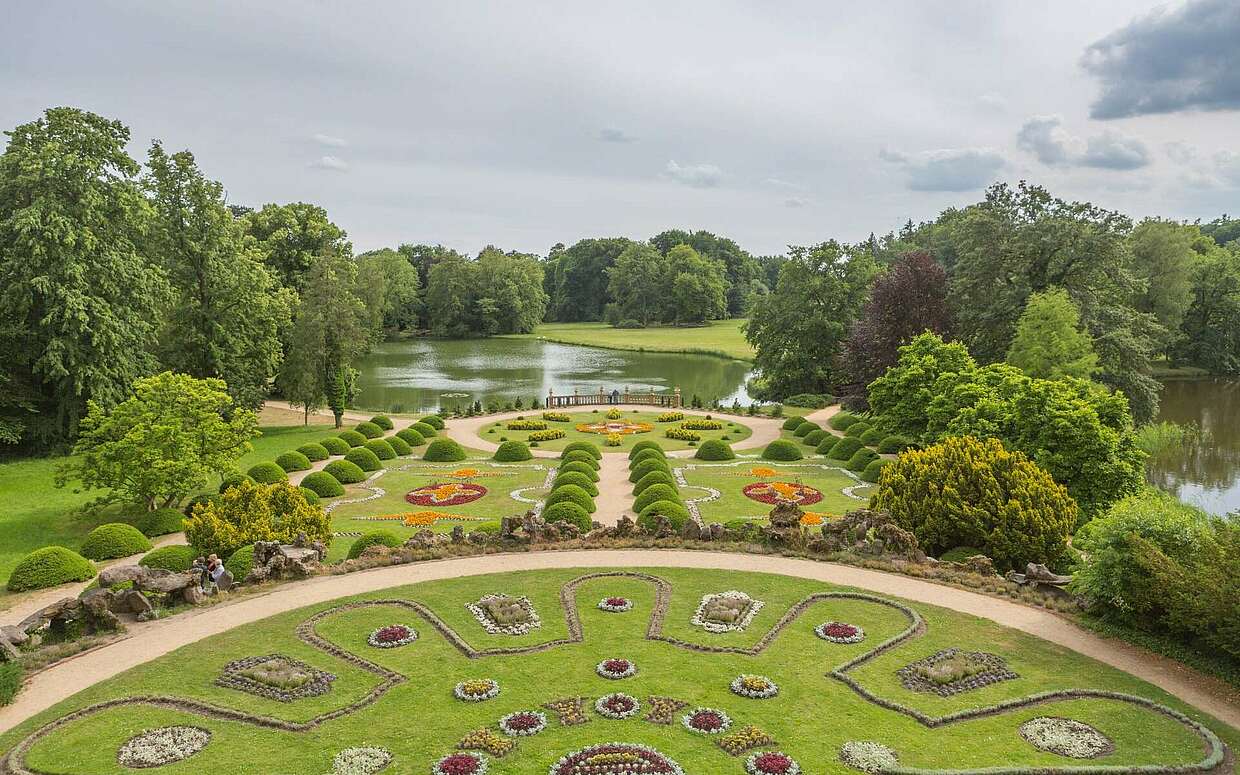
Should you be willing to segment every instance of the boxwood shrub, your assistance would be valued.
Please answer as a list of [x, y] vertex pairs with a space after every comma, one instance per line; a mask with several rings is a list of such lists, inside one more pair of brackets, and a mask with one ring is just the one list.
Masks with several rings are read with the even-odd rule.
[[600, 465], [597, 459], [588, 452], [578, 449], [562, 455], [561, 458], [562, 464], [574, 462], [579, 462], [589, 466], [594, 470], [598, 470]]
[[[322, 444], [311, 442], [298, 447], [297, 451], [306, 457], [309, 461], [316, 462], [326, 460], [331, 454], [327, 448]], [[345, 454], [342, 452], [338, 454]]]
[[815, 453], [827, 456], [840, 438], [832, 434], [827, 434], [815, 448]]
[[390, 431], [394, 429], [394, 423], [388, 416], [382, 415], [376, 415], [370, 419], [370, 422], [385, 431]]
[[794, 431], [801, 423], [805, 421], [805, 417], [794, 415], [788, 417], [782, 424], [782, 429], [788, 431]]
[[367, 437], [355, 430], [344, 430], [337, 435], [342, 440], [352, 448], [361, 447], [367, 441]]
[[150, 551], [152, 547], [151, 542], [135, 526], [125, 523], [108, 523], [95, 528], [87, 535], [80, 550], [81, 556], [94, 560], [105, 560], [125, 557]]
[[[326, 470], [312, 472], [302, 479], [300, 486], [313, 492], [321, 498], [337, 497], [344, 494], [344, 488], [339, 480]], [[359, 468], [358, 473], [364, 477], [364, 473]], [[330, 468], [336, 463], [330, 463], [326, 468]], [[334, 461], [338, 462], [344, 462], [349, 465], [347, 461]]]
[[418, 447], [427, 443], [425, 437], [412, 428], [405, 428], [393, 435], [403, 440], [411, 447]]
[[223, 493], [227, 490], [243, 482], [249, 482], [253, 483], [254, 479], [249, 475], [238, 472], [234, 472], [224, 476], [218, 491], [219, 493]]
[[384, 530], [378, 530], [365, 533], [356, 539], [347, 552], [347, 559], [358, 559], [365, 549], [371, 546], [378, 545], [394, 548], [400, 547], [403, 542], [397, 535], [390, 531]]
[[813, 431], [821, 429], [820, 426], [813, 422], [808, 420], [803, 420], [802, 423], [797, 426], [793, 433], [797, 437], [803, 438]]
[[23, 685], [25, 670], [21, 662], [9, 661], [0, 663], [0, 707], [11, 704]]
[[870, 423], [864, 420], [860, 420], [850, 425], [845, 432], [845, 436], [850, 437], [854, 437], [860, 439], [863, 434], [871, 429], [872, 427]]
[[369, 440], [364, 446], [376, 455], [380, 460], [389, 460], [393, 459], [397, 456], [395, 451], [388, 441], [382, 438]]
[[651, 530], [656, 524], [655, 515], [661, 515], [667, 518], [675, 530], [679, 532], [690, 519], [687, 509], [680, 503], [669, 501], [656, 501], [645, 508], [639, 515], [637, 522], [643, 529]]
[[558, 488], [562, 486], [571, 484], [580, 487], [584, 490], [592, 497], [598, 497], [598, 489], [594, 482], [589, 477], [582, 473], [578, 472], [561, 472], [557, 476], [553, 483], [553, 488]]
[[677, 485], [671, 473], [661, 470], [656, 470], [649, 473], [642, 477], [635, 483], [632, 491], [635, 496], [639, 495], [649, 487], [658, 484], [667, 484], [676, 489]]
[[363, 446], [351, 449], [345, 456], [345, 460], [353, 463], [366, 472], [371, 472], [378, 471], [382, 466], [381, 462], [376, 454], [371, 450]]
[[158, 568], [180, 573], [189, 570], [196, 556], [192, 547], [185, 545], [170, 545], [154, 549], [140, 559], [138, 564], [145, 567]]
[[403, 439], [396, 435], [392, 435], [385, 438], [384, 440], [392, 449], [398, 457], [411, 455], [413, 451], [412, 447]]
[[878, 452], [885, 454], [897, 454], [904, 451], [912, 446], [912, 442], [906, 437], [899, 435], [890, 435], [885, 437], [878, 443], [877, 448]]
[[368, 439], [372, 439], [381, 438], [384, 434], [384, 430], [378, 425], [372, 422], [364, 421], [354, 426], [354, 430], [356, 430]]
[[667, 501], [683, 505], [681, 497], [675, 488], [666, 484], [653, 484], [645, 489], [641, 494], [636, 497], [633, 506], [633, 511], [640, 514], [642, 510], [651, 504], [660, 501]]
[[553, 489], [545, 501], [545, 508], [561, 502], [570, 502], [575, 503], [592, 515], [596, 508], [592, 498], [586, 490], [575, 485], [567, 484]]
[[649, 459], [662, 460], [666, 461], [666, 457], [661, 450], [645, 449], [640, 452], [635, 456], [630, 459], [629, 468], [632, 468], [644, 461]]
[[351, 446], [343, 439], [334, 436], [323, 439], [318, 443], [332, 456], [341, 456], [347, 453]]
[[493, 456], [494, 460], [500, 462], [516, 462], [529, 460], [533, 457], [528, 446], [524, 442], [515, 440], [510, 440], [500, 444]]
[[175, 509], [169, 508], [162, 508], [143, 513], [134, 520], [134, 526], [144, 535], [148, 537], [155, 537], [180, 532], [183, 528], [183, 513]]
[[769, 443], [762, 453], [762, 458], [767, 460], [778, 461], [793, 461], [802, 459], [803, 455], [800, 449], [794, 442], [784, 439], [778, 439]]
[[320, 496], [312, 490], [304, 486], [299, 485], [297, 488], [309, 505], [318, 505], [320, 502]]
[[644, 476], [652, 471], [662, 471], [670, 475], [671, 470], [665, 460], [659, 459], [647, 459], [637, 464], [631, 469], [629, 481], [635, 483]]
[[701, 444], [694, 456], [697, 459], [711, 461], [715, 461], [730, 460], [735, 458], [735, 454], [730, 445], [726, 442], [715, 439], [708, 439]]
[[592, 522], [589, 512], [577, 503], [569, 501], [560, 501], [545, 508], [542, 513], [542, 517], [548, 522], [569, 522], [576, 525], [583, 532], [591, 530]]
[[588, 454], [596, 460], [601, 460], [602, 456], [602, 452], [597, 446], [592, 443], [584, 441], [576, 441], [568, 444], [564, 447], [561, 453], [562, 458], [573, 452], [584, 452]]
[[425, 438], [431, 438], [437, 436], [438, 431], [439, 430], [425, 422], [419, 421], [409, 427], [417, 432]]
[[813, 409], [821, 409], [831, 404], [834, 399], [831, 395], [823, 394], [802, 393], [789, 396], [783, 400], [783, 403], [790, 406]]
[[875, 446], [887, 435], [879, 426], [873, 426], [861, 434], [860, 438], [863, 443], [868, 446]]
[[434, 439], [429, 445], [423, 457], [427, 462], [458, 462], [466, 459], [467, 455], [464, 448], [456, 441], [446, 437]]
[[[181, 513], [184, 518], [192, 515], [195, 508], [200, 505], [216, 501], [220, 496], [217, 494], [199, 494], [189, 499], [186, 504]], [[142, 530], [141, 522], [139, 521], [134, 523]], [[144, 534], [152, 535], [144, 530]]]
[[280, 455], [275, 459], [275, 463], [285, 472], [310, 470], [311, 466], [311, 462], [307, 456], [300, 452], [296, 451], [290, 451]]
[[59, 546], [49, 546], [35, 550], [21, 559], [10, 574], [7, 584], [8, 590], [15, 592], [47, 588], [70, 582], [90, 580], [96, 575], [96, 569], [90, 561], [69, 549]]
[[662, 453], [663, 449], [656, 441], [649, 439], [644, 439], [636, 442], [629, 452], [629, 459], [631, 460], [638, 454], [644, 450], [649, 449], [653, 449]]
[[845, 436], [839, 439], [839, 440], [828, 455], [830, 459], [842, 461], [847, 461], [860, 449], [864, 446], [858, 438]]
[[253, 566], [253, 559], [254, 545], [247, 545], [236, 550], [225, 562], [225, 567], [233, 576], [236, 582], [240, 582], [244, 580], [249, 573]]
[[247, 471], [248, 476], [255, 482], [261, 484], [271, 484], [279, 482], [287, 482], [288, 478], [287, 473], [277, 463], [270, 461], [264, 461], [253, 466]]
[[862, 472], [872, 462], [879, 459], [878, 454], [869, 448], [862, 447], [853, 454], [846, 463], [846, 467], [850, 470], [856, 472]]
[[863, 481], [871, 483], [877, 483], [880, 477], [883, 468], [893, 462], [887, 459], [877, 458], [868, 463], [859, 476]]
[[[366, 473], [356, 464], [348, 460], [337, 460], [330, 462], [322, 471], [334, 478], [338, 484], [350, 484], [362, 482], [366, 479]], [[320, 492], [321, 497], [331, 497], [325, 496]], [[315, 475], [311, 474], [307, 479]]]
[[434, 430], [442, 430], [445, 426], [444, 420], [437, 415], [432, 414], [420, 418], [418, 422], [431, 426]]
[[565, 463], [563, 461], [558, 467], [558, 473], [565, 473], [574, 472], [581, 473], [589, 478], [591, 482], [599, 482], [599, 475], [593, 466], [580, 460], [576, 460]]
[[828, 421], [829, 426], [836, 430], [845, 431], [853, 424], [859, 421], [858, 416], [846, 411], [840, 411], [831, 417]]
[[820, 428], [813, 430], [804, 436], [802, 443], [808, 446], [817, 448], [816, 447], [830, 433]]

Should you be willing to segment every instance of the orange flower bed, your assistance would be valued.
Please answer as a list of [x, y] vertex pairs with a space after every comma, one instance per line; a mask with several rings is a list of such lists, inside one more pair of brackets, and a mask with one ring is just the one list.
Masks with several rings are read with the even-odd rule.
[[593, 423], [580, 423], [575, 426], [577, 431], [585, 433], [592, 433], [608, 435], [613, 434], [627, 435], [650, 432], [654, 427], [651, 423], [616, 420], [612, 421]]

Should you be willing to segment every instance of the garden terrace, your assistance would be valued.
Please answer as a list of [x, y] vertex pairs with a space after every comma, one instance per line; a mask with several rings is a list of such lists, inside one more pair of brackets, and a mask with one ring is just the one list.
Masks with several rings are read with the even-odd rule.
[[[544, 431], [515, 429], [508, 426], [522, 421], [507, 418], [487, 419], [479, 426], [478, 436], [485, 441], [498, 445], [503, 439], [537, 442], [535, 449], [557, 451], [574, 442], [584, 441], [595, 444], [605, 451], [627, 452], [637, 441], [648, 439], [656, 441], [666, 450], [692, 449], [706, 439], [723, 439], [731, 443], [748, 439], [754, 431], [745, 423], [748, 418], [730, 415], [711, 416], [722, 427], [702, 430], [692, 430], [687, 438], [670, 438], [667, 433], [702, 419], [700, 415], [686, 414], [682, 421], [659, 422], [660, 412], [631, 408], [600, 408], [595, 410], [568, 413], [568, 421], [547, 421], [547, 430], [564, 432], [562, 437], [549, 440], [540, 440], [538, 435]], [[527, 420], [542, 420], [541, 412], [531, 412], [520, 415]], [[607, 445], [607, 438], [614, 433], [619, 444]]]
[[673, 473], [685, 502], [698, 511], [701, 521], [726, 523], [740, 519], [763, 521], [779, 501], [793, 502], [807, 512], [806, 525], [815, 525], [866, 505], [871, 487], [835, 461], [808, 460], [785, 463], [750, 458], [718, 463], [672, 460]]

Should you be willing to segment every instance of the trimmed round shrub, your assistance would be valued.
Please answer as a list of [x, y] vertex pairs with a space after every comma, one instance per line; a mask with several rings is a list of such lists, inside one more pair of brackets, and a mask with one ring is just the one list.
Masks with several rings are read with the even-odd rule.
[[638, 454], [644, 450], [649, 449], [653, 449], [663, 453], [662, 447], [656, 441], [649, 439], [644, 439], [636, 442], [629, 452], [629, 459], [631, 460]]
[[[191, 515], [197, 506], [213, 501], [219, 497], [217, 494], [200, 494], [189, 499], [181, 513], [183, 517]], [[141, 518], [135, 524], [142, 530]], [[153, 536], [155, 534], [147, 533], [144, 529], [143, 533], [149, 536]]]
[[[298, 447], [297, 451], [306, 457], [309, 461], [316, 462], [326, 460], [331, 454], [327, 448], [322, 444], [311, 442]], [[338, 454], [345, 454], [343, 451]]]
[[906, 437], [899, 435], [890, 435], [885, 437], [878, 443], [877, 448], [878, 452], [885, 454], [897, 454], [904, 451], [912, 446], [912, 442]]
[[654, 484], [645, 489], [641, 494], [636, 497], [632, 508], [635, 513], [639, 513], [649, 505], [659, 501], [667, 501], [682, 504], [682, 499], [675, 488], [666, 484]]
[[[329, 463], [322, 471], [334, 478], [338, 484], [350, 484], [362, 482], [366, 479], [366, 473], [356, 464], [348, 460], [336, 460]], [[321, 497], [330, 497], [324, 495], [320, 493]], [[307, 479], [315, 475], [311, 474]]]
[[632, 491], [635, 496], [639, 495], [649, 487], [658, 484], [671, 485], [674, 489], [677, 485], [673, 477], [669, 472], [658, 470], [649, 473], [642, 477], [635, 483]]
[[860, 440], [854, 437], [848, 437], [846, 436], [839, 439], [828, 455], [830, 459], [841, 461], [847, 461], [859, 450], [864, 446]]
[[338, 437], [328, 437], [318, 443], [332, 456], [342, 456], [348, 452], [350, 445], [344, 440]]
[[840, 411], [831, 417], [828, 421], [828, 425], [835, 430], [844, 431], [861, 419], [855, 415], [846, 411]]
[[390, 418], [384, 415], [376, 415], [370, 419], [370, 422], [385, 431], [390, 431], [394, 429], [394, 423]]
[[10, 574], [6, 589], [16, 592], [52, 587], [71, 582], [91, 580], [96, 574], [96, 570], [90, 561], [69, 549], [59, 546], [48, 546], [36, 550], [24, 556]]
[[879, 459], [878, 454], [869, 448], [862, 447], [853, 454], [846, 463], [846, 469], [856, 472], [861, 472], [873, 461]]
[[411, 428], [405, 428], [393, 435], [403, 440], [411, 447], [418, 447], [427, 443], [426, 438], [417, 431]]
[[602, 456], [601, 450], [594, 443], [583, 441], [576, 441], [568, 444], [564, 447], [561, 453], [562, 458], [573, 452], [584, 452], [588, 454], [596, 460], [601, 460]]
[[865, 431], [860, 437], [861, 441], [868, 446], [875, 446], [885, 438], [886, 434], [880, 427], [874, 426]]
[[730, 460], [735, 458], [735, 454], [730, 445], [723, 441], [715, 439], [708, 439], [701, 444], [694, 456], [697, 459], [711, 461], [715, 461]]
[[403, 543], [400, 537], [390, 531], [384, 530], [378, 530], [365, 533], [356, 539], [349, 549], [347, 555], [347, 559], [357, 559], [367, 547], [378, 545], [394, 548], [400, 547]]
[[464, 448], [456, 441], [445, 437], [432, 440], [424, 453], [423, 460], [430, 462], [458, 462], [466, 459], [467, 455]]
[[384, 430], [378, 425], [372, 422], [364, 421], [354, 426], [354, 430], [360, 433], [368, 439], [372, 439], [381, 438], [384, 434]]
[[805, 446], [815, 447], [822, 442], [822, 440], [829, 435], [828, 431], [818, 428], [805, 435], [802, 442]]
[[803, 438], [813, 431], [822, 429], [821, 427], [812, 421], [807, 420], [803, 420], [796, 428], [793, 432], [794, 436], [801, 438]]
[[285, 472], [310, 470], [311, 466], [311, 462], [307, 456], [297, 451], [290, 451], [280, 455], [275, 459], [275, 463]]
[[84, 557], [94, 560], [105, 560], [125, 557], [150, 551], [153, 545], [136, 527], [125, 523], [108, 523], [95, 528], [86, 536], [79, 553]]
[[223, 493], [227, 490], [243, 482], [248, 482], [253, 483], [254, 479], [249, 475], [238, 472], [234, 472], [224, 477], [218, 490], [219, 493]]
[[871, 483], [877, 483], [881, 475], [882, 469], [893, 462], [891, 460], [876, 458], [867, 464], [863, 471], [861, 472], [860, 477], [863, 481]]
[[158, 548], [146, 554], [137, 562], [140, 566], [163, 569], [178, 573], [189, 570], [196, 556], [192, 547], [185, 545], [171, 545]]
[[363, 446], [372, 452], [381, 460], [388, 460], [393, 459], [397, 456], [394, 449], [386, 439], [372, 439]]
[[390, 445], [396, 456], [401, 457], [411, 455], [413, 451], [412, 447], [403, 439], [395, 435], [384, 438], [385, 442]]
[[640, 462], [632, 468], [630, 473], [629, 482], [636, 483], [644, 476], [652, 471], [662, 471], [670, 475], [671, 470], [666, 461], [659, 459], [650, 459]]
[[312, 490], [304, 486], [299, 485], [297, 489], [301, 492], [307, 503], [311, 505], [318, 505], [320, 502], [320, 496]]
[[848, 427], [845, 432], [845, 437], [854, 437], [859, 439], [865, 432], [870, 431], [872, 427], [870, 423], [864, 420], [859, 420]]
[[678, 533], [691, 518], [686, 508], [681, 503], [663, 500], [654, 502], [649, 505], [640, 513], [637, 521], [638, 525], [647, 530], [653, 529], [656, 523], [655, 516], [660, 515], [667, 518]]
[[515, 440], [510, 440], [500, 444], [493, 456], [494, 460], [500, 462], [516, 462], [529, 460], [533, 457], [528, 446], [523, 442]]
[[594, 513], [596, 507], [592, 498], [586, 490], [575, 485], [569, 484], [554, 488], [545, 501], [545, 508], [561, 502], [570, 502], [578, 505], [589, 513]]
[[134, 525], [144, 536], [153, 537], [181, 532], [183, 528], [183, 512], [170, 508], [162, 508], [143, 513], [134, 520]]
[[823, 455], [828, 455], [838, 441], [839, 437], [837, 437], [832, 434], [827, 434], [815, 448], [815, 453]]
[[558, 522], [569, 522], [576, 525], [582, 531], [589, 531], [593, 525], [589, 512], [576, 502], [566, 501], [560, 501], [545, 508], [542, 513], [542, 517], [549, 523]]
[[427, 423], [419, 421], [409, 427], [417, 432], [425, 438], [431, 438], [437, 436], [438, 430]]
[[[344, 494], [344, 489], [340, 481], [331, 473], [327, 470], [337, 463], [343, 462], [347, 465], [354, 465], [344, 461], [335, 461], [327, 466], [325, 470], [312, 472], [302, 479], [300, 486], [313, 492], [321, 498], [337, 497]], [[364, 478], [364, 473], [358, 468], [358, 474]]]
[[594, 470], [598, 470], [600, 465], [597, 459], [588, 452], [578, 449], [561, 456], [562, 465], [573, 462], [579, 462], [589, 466]]
[[346, 430], [339, 433], [337, 436], [352, 448], [361, 447], [367, 441], [367, 437], [355, 430]]
[[445, 426], [444, 420], [437, 415], [432, 414], [421, 418], [418, 422], [431, 426], [434, 430], [442, 430]]
[[350, 450], [348, 454], [345, 456], [345, 460], [354, 464], [366, 472], [373, 472], [379, 470], [382, 466], [381, 461], [375, 453], [366, 447], [358, 447]]
[[589, 477], [582, 473], [578, 472], [561, 472], [557, 476], [553, 484], [553, 488], [558, 488], [565, 485], [574, 485], [580, 487], [584, 490], [592, 497], [598, 497], [598, 489], [594, 482]]
[[647, 459], [666, 460], [666, 457], [662, 450], [646, 449], [640, 452], [635, 456], [630, 459], [629, 465], [630, 469]]
[[565, 463], [562, 462], [558, 467], [558, 474], [573, 472], [584, 474], [591, 482], [599, 482], [599, 475], [593, 466], [580, 460], [576, 460]]
[[240, 548], [231, 554], [225, 562], [225, 568], [233, 575], [235, 582], [242, 582], [250, 572], [253, 566], [253, 559], [254, 545], [248, 545]]
[[287, 474], [283, 468], [276, 463], [271, 461], [265, 461], [252, 466], [247, 473], [250, 479], [255, 482], [261, 484], [273, 484], [279, 482], [287, 482], [288, 478]]
[[763, 459], [775, 461], [793, 461], [802, 459], [803, 457], [801, 450], [794, 442], [784, 439], [778, 439], [773, 441], [763, 450], [762, 457]]
[[787, 431], [794, 431], [801, 423], [805, 421], [805, 417], [793, 415], [795, 416], [790, 416], [782, 423], [781, 428]]

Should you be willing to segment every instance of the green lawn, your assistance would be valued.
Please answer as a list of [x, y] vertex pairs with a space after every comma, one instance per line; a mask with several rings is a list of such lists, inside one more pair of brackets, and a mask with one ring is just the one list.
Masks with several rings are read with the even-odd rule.
[[755, 353], [742, 332], [743, 319], [712, 321], [707, 325], [698, 327], [654, 327], [642, 329], [622, 329], [598, 322], [574, 323], [546, 323], [538, 325], [533, 333], [509, 336], [540, 339], [561, 343], [583, 345], [612, 349], [642, 351], [698, 353], [751, 361]]
[[[461, 578], [388, 590], [302, 609], [211, 637], [87, 689], [0, 738], [0, 750], [7, 750], [37, 728], [94, 702], [141, 695], [184, 698], [246, 715], [240, 719], [147, 705], [116, 705], [68, 721], [33, 744], [24, 763], [30, 770], [68, 775], [128, 772], [117, 761], [117, 749], [140, 730], [183, 723], [207, 729], [213, 736], [202, 752], [161, 772], [330, 773], [333, 756], [348, 746], [383, 746], [395, 757], [388, 771], [424, 773], [472, 730], [495, 727], [500, 716], [566, 697], [585, 697], [587, 723], [566, 727], [548, 710], [548, 727], [534, 737], [518, 738], [515, 750], [491, 762], [490, 775], [544, 774], [565, 753], [610, 740], [648, 745], [679, 763], [686, 773], [744, 773], [744, 758], [726, 755], [709, 737], [692, 733], [678, 722], [659, 725], [644, 719], [651, 694], [722, 710], [733, 719], [732, 732], [752, 723], [765, 731], [810, 774], [854, 772], [836, 760], [840, 745], [851, 740], [874, 740], [895, 749], [903, 766], [918, 768], [1026, 767], [1050, 774], [1064, 766], [1185, 765], [1204, 758], [1202, 743], [1184, 724], [1145, 707], [1112, 698], [1054, 700], [931, 728], [869, 700], [827, 673], [906, 631], [908, 620], [898, 609], [869, 599], [827, 598], [813, 602], [758, 654], [698, 652], [645, 636], [656, 603], [653, 584], [628, 576], [583, 579], [575, 588], [584, 639], [520, 653], [466, 656], [417, 612], [392, 603], [338, 608], [355, 600], [411, 600], [424, 605], [474, 649], [535, 647], [570, 635], [559, 603], [566, 583], [590, 571], [569, 569]], [[927, 628], [847, 672], [860, 686], [882, 698], [934, 716], [1013, 701], [1050, 690], [1106, 690], [1144, 697], [1189, 713], [1234, 746], [1240, 733], [1200, 714], [1144, 682], [1044, 641], [969, 616], [914, 603]], [[655, 569], [671, 588], [662, 636], [708, 646], [752, 648], [794, 604], [812, 594], [847, 590], [781, 576], [704, 570]], [[946, 698], [901, 687], [895, 670], [940, 650], [957, 647], [1001, 655], [1019, 677]], [[279, 653], [337, 675], [327, 694], [285, 703], [214, 685], [226, 662], [240, 658]], [[1017, 732], [1018, 725], [1035, 716], [1067, 717], [1089, 724], [1113, 740], [1114, 750], [1094, 761], [1075, 760], [1033, 749]], [[496, 591], [528, 596], [542, 620], [542, 627], [520, 636], [488, 635], [464, 606]], [[689, 624], [701, 596], [734, 588], [766, 603], [743, 633], [711, 634]], [[621, 690], [643, 703], [642, 713], [627, 720], [607, 720], [593, 711], [593, 700]], [[762, 701], [735, 696], [727, 686], [741, 672], [769, 676], [781, 688], [777, 696]], [[415, 627], [421, 637], [410, 645], [381, 651], [365, 644], [369, 632], [395, 622]], [[813, 627], [829, 619], [859, 624], [867, 634], [862, 644], [836, 645], [815, 637]], [[319, 637], [374, 664], [344, 660], [297, 638], [296, 627], [312, 615], [331, 610], [314, 626]], [[488, 702], [466, 703], [452, 697], [455, 683], [470, 678], [494, 678], [501, 692]], [[632, 660], [638, 675], [613, 682], [595, 675], [596, 663], [614, 656]], [[344, 708], [344, 714], [306, 731], [284, 731], [247, 720], [259, 716], [301, 724]], [[619, 595], [633, 600], [633, 611], [617, 614], [596, 610], [598, 599]], [[347, 708], [378, 688], [375, 702]], [[387, 670], [398, 680], [381, 688]]]
[[[642, 439], [652, 439], [666, 450], [688, 449], [691, 445], [686, 441], [668, 438], [664, 435], [668, 429], [680, 426], [680, 422], [657, 423], [660, 412], [624, 411], [619, 422], [647, 423], [653, 426], [649, 432], [622, 434], [620, 447], [608, 447], [604, 445], [606, 434], [578, 431], [576, 425], [608, 423], [605, 409], [570, 413], [570, 422], [547, 422], [548, 429], [564, 430], [566, 434], [565, 438], [537, 443], [539, 449], [560, 450], [570, 443], [580, 441], [593, 443], [605, 452], [625, 452]], [[749, 437], [752, 433], [741, 417], [721, 414], [711, 416], [723, 424], [723, 429], [697, 431], [702, 441], [728, 437], [727, 441], [736, 442]], [[493, 421], [480, 428], [481, 438], [497, 444], [506, 439], [526, 441], [531, 432], [506, 429], [509, 421]], [[528, 419], [541, 419], [541, 411], [524, 416]], [[703, 419], [696, 415], [685, 415], [685, 419]]]
[[[705, 496], [707, 491], [697, 488], [710, 488], [719, 492], [721, 497], [697, 504], [704, 521], [724, 523], [740, 518], [764, 518], [774, 506], [745, 496], [743, 490], [746, 486], [757, 483], [783, 483], [806, 486], [819, 491], [823, 496], [820, 501], [802, 506], [805, 511], [826, 515], [840, 515], [848, 511], [864, 507], [868, 500], [870, 488], [844, 472], [839, 464], [824, 460], [809, 460], [796, 463], [776, 463], [755, 459], [725, 463], [708, 463], [697, 461], [673, 461], [673, 465], [681, 470], [688, 487], [682, 487], [682, 496], [687, 500]], [[845, 488], [853, 488], [857, 497], [851, 497], [844, 493]]]

